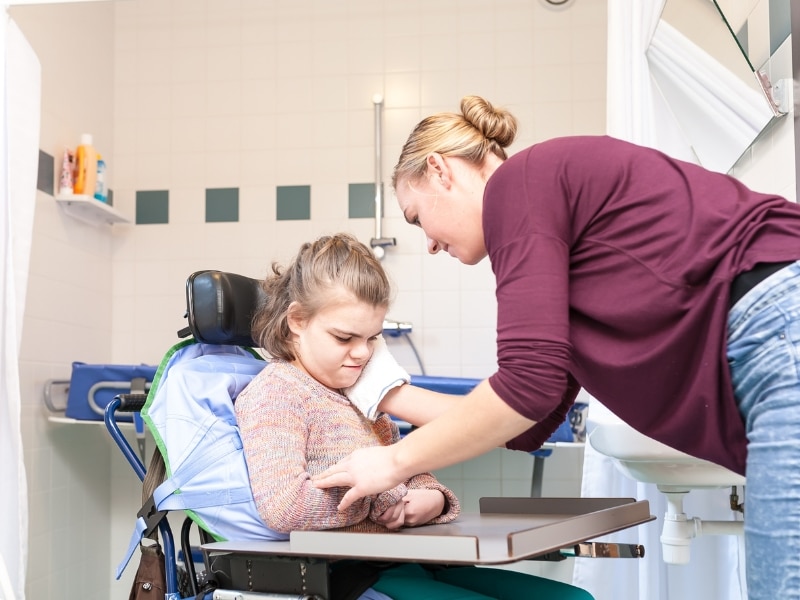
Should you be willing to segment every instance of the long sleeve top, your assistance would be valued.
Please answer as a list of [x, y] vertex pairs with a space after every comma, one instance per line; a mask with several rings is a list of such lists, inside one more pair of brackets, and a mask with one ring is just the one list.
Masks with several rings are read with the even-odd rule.
[[360, 447], [391, 444], [399, 440], [399, 429], [386, 414], [373, 422], [361, 415], [345, 396], [324, 386], [286, 361], [275, 360], [268, 364], [238, 396], [235, 407], [254, 498], [260, 514], [266, 525], [276, 531], [341, 529], [364, 532], [386, 532], [386, 528], [375, 521], [385, 510], [403, 499], [409, 489], [436, 489], [445, 495], [445, 510], [430, 523], [445, 523], [454, 520], [460, 512], [458, 498], [431, 474], [423, 473], [386, 492], [358, 500], [345, 511], [339, 511], [337, 507], [347, 488], [317, 489], [310, 479]]
[[730, 285], [735, 276], [759, 264], [800, 259], [800, 206], [781, 197], [753, 192], [735, 178], [670, 158], [663, 153], [611, 138], [601, 136], [553, 139], [520, 151], [503, 163], [489, 179], [484, 196], [483, 225], [486, 245], [497, 283], [498, 321], [498, 370], [489, 380], [494, 391], [517, 412], [541, 423], [508, 444], [511, 448], [530, 449], [537, 447], [562, 420], [581, 386], [637, 430], [674, 448], [744, 474], [747, 439], [733, 394], [726, 354]]

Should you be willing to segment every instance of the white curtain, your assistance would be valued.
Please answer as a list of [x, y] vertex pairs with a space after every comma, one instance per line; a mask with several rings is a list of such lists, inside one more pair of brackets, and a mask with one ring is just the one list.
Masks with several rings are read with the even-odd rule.
[[[596, 600], [732, 600], [746, 598], [743, 581], [743, 556], [741, 540], [733, 536], [712, 536], [697, 538], [692, 543], [690, 563], [684, 566], [667, 565], [661, 558], [660, 534], [666, 507], [665, 499], [653, 484], [643, 484], [627, 478], [614, 465], [612, 459], [599, 454], [587, 443], [585, 451], [582, 490], [583, 497], [629, 497], [648, 500], [656, 521], [606, 537], [607, 541], [642, 544], [646, 552], [645, 559], [576, 559], [573, 582], [593, 594]], [[608, 56], [607, 131], [609, 135], [661, 150], [680, 159], [699, 163], [693, 141], [688, 138], [653, 78], [646, 53], [656, 33], [665, 0], [608, 0]], [[721, 520], [731, 518], [726, 490], [695, 490], [688, 494], [684, 507], [689, 516]], [[593, 398], [587, 398], [590, 404], [588, 431], [605, 422], [619, 422], [618, 418]], [[657, 44], [661, 65], [673, 65], [663, 70], [684, 78], [681, 68], [672, 68], [680, 61], [669, 44]], [[706, 76], [684, 79], [684, 85], [699, 87], [712, 84]], [[729, 128], [740, 127], [735, 123], [728, 123]], [[713, 137], [715, 132], [709, 129], [706, 134]]]
[[0, 472], [3, 489], [0, 497], [0, 600], [24, 600], [28, 545], [27, 540], [28, 523], [27, 490], [21, 435], [21, 404], [18, 362], [32, 233], [33, 215], [36, 199], [40, 118], [41, 70], [37, 57], [17, 26], [10, 20], [3, 5], [0, 45], [0, 80], [2, 84], [0, 104], [0, 270], [2, 314], [0, 321]]

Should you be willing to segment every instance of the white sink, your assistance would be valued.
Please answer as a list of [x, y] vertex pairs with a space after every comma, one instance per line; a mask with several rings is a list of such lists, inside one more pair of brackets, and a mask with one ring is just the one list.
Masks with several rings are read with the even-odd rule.
[[623, 422], [603, 423], [596, 424], [588, 437], [588, 441], [597, 452], [615, 459], [616, 464], [625, 475], [637, 481], [656, 484], [661, 488], [709, 488], [745, 485], [745, 478], [723, 467], [710, 462], [690, 456], [642, 434]]

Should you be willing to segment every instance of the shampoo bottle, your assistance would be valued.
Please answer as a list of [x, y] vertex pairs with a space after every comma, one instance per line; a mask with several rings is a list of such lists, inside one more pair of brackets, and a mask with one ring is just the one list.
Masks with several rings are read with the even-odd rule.
[[92, 144], [92, 136], [84, 133], [81, 137], [81, 143], [77, 148], [75, 154], [75, 175], [73, 185], [75, 195], [83, 195], [94, 196], [97, 176], [97, 153]]
[[104, 203], [108, 202], [106, 178], [106, 163], [98, 153], [97, 164], [97, 170], [96, 183], [94, 195], [94, 198]]

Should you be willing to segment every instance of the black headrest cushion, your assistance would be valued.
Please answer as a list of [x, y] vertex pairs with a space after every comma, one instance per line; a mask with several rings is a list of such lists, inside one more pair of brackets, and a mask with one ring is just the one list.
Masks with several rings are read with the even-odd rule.
[[225, 344], [247, 346], [255, 346], [251, 333], [251, 324], [253, 317], [263, 298], [263, 292], [259, 280], [240, 275], [213, 270], [197, 271], [188, 277], [186, 284], [188, 331], [179, 332], [193, 335], [197, 341], [212, 344]]

